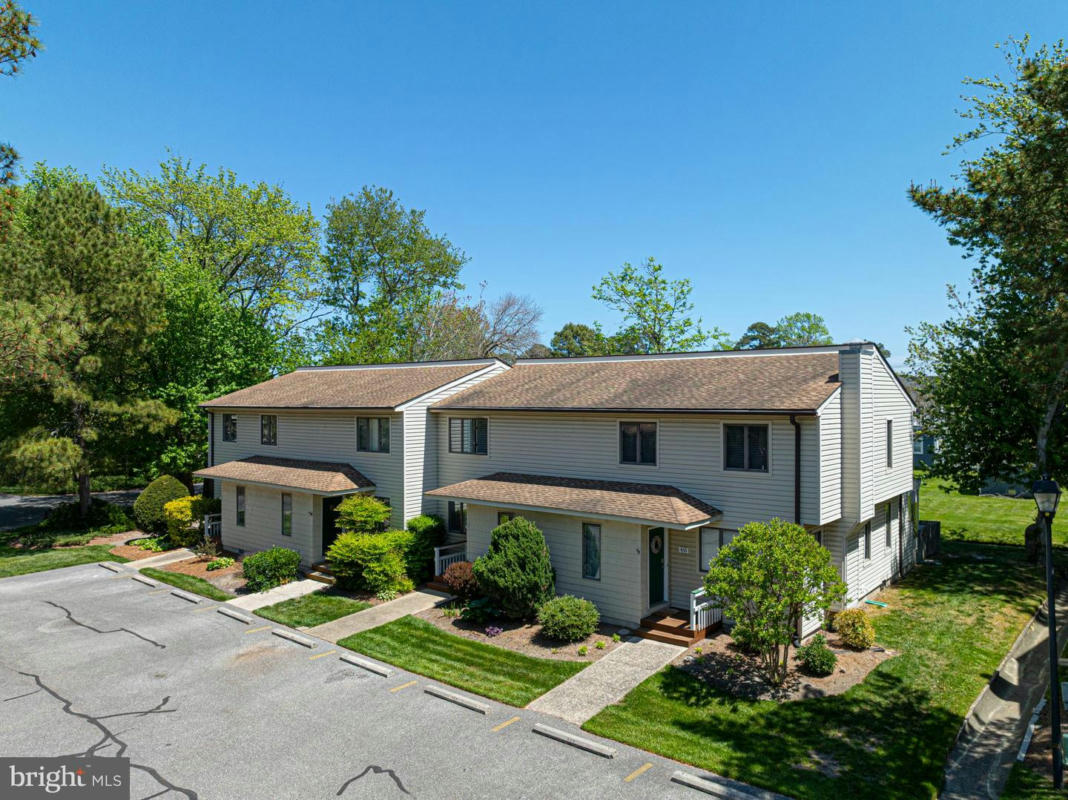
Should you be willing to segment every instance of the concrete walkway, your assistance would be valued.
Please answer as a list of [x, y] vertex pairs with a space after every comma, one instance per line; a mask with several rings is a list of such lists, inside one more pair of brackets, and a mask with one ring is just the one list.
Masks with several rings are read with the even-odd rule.
[[[974, 800], [979, 797], [994, 800], [1000, 796], [1013, 764], [1034, 707], [1048, 688], [1048, 629], [1044, 607], [1023, 630], [989, 683], [969, 711], [947, 763], [944, 787], [939, 797], [943, 800]], [[1068, 629], [1068, 615], [1060, 610], [1058, 640], [1063, 642]], [[1068, 608], [1068, 590], [1062, 589], [1055, 600], [1058, 610]]]
[[[151, 567], [155, 568], [177, 562], [196, 557], [196, 554], [191, 550], [184, 548], [178, 549], [147, 558], [126, 562], [129, 567], [138, 570], [144, 567]], [[143, 534], [140, 534], [132, 538], [143, 538]]]
[[532, 702], [527, 708], [556, 716], [579, 726], [608, 705], [618, 702], [633, 688], [666, 665], [684, 651], [683, 647], [635, 638], [631, 639], [585, 669]]
[[328, 587], [324, 583], [308, 579], [287, 583], [264, 592], [241, 595], [226, 604], [245, 610], [250, 611], [290, 599], [297, 598]]
[[318, 626], [306, 629], [308, 633], [334, 643], [350, 635], [382, 625], [408, 615], [418, 613], [434, 606], [449, 598], [448, 594], [430, 590], [417, 590], [395, 599]]

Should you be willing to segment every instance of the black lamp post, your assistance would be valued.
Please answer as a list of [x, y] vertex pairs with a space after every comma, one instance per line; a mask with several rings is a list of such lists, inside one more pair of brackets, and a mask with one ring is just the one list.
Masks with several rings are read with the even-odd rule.
[[1060, 789], [1063, 785], [1063, 760], [1061, 733], [1061, 715], [1062, 703], [1058, 670], [1059, 653], [1055, 612], [1055, 579], [1054, 575], [1051, 526], [1058, 506], [1061, 491], [1057, 483], [1047, 477], [1035, 482], [1032, 491], [1044, 530], [1046, 575], [1048, 602], [1048, 613], [1050, 677], [1051, 727], [1052, 740], [1054, 787]]

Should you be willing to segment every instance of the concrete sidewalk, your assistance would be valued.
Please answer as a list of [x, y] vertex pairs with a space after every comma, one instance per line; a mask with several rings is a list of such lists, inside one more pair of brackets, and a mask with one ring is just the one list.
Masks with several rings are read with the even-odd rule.
[[[139, 570], [144, 567], [148, 567], [157, 568], [162, 566], [196, 557], [196, 555], [193, 551], [186, 548], [181, 548], [154, 556], [125, 563], [131, 568]], [[143, 538], [140, 536], [130, 537], [133, 538]]]
[[290, 599], [297, 598], [328, 587], [325, 583], [307, 579], [287, 583], [264, 592], [241, 595], [227, 602], [227, 604], [244, 610], [250, 611]]
[[448, 594], [430, 590], [416, 590], [393, 600], [324, 624], [307, 629], [308, 633], [334, 643], [350, 635], [382, 625], [408, 615], [426, 610], [450, 598]]
[[[1001, 795], [1034, 707], [1048, 689], [1048, 628], [1044, 608], [1028, 624], [1019, 636], [988, 685], [976, 700], [963, 724], [947, 763], [944, 786], [940, 797], [944, 800], [974, 800], [979, 797], [995, 800]], [[1068, 615], [1061, 614], [1057, 640], [1063, 642], [1068, 629]], [[1068, 607], [1068, 590], [1062, 589], [1055, 600], [1059, 610]]]
[[527, 708], [559, 717], [579, 726], [607, 706], [620, 701], [631, 689], [662, 668], [685, 650], [681, 647], [642, 639], [633, 638], [574, 676], [533, 701]]

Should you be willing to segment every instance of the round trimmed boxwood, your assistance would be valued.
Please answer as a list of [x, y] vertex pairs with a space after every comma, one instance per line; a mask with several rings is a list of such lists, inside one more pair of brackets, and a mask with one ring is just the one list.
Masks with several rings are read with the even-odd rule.
[[804, 672], [810, 675], [821, 677], [832, 674], [837, 664], [837, 656], [827, 645], [826, 640], [822, 634], [818, 634], [807, 644], [797, 649], [797, 657]]
[[865, 610], [860, 608], [849, 608], [839, 612], [834, 616], [833, 625], [834, 629], [839, 635], [843, 644], [853, 649], [860, 650], [865, 650], [871, 647], [875, 641], [875, 632], [869, 617]]
[[294, 580], [297, 576], [300, 559], [299, 553], [293, 550], [277, 546], [245, 557], [243, 561], [243, 573], [246, 580], [246, 588], [253, 592], [261, 592]]
[[538, 610], [538, 620], [542, 627], [542, 633], [548, 638], [559, 641], [568, 642], [583, 640], [594, 633], [600, 621], [599, 613], [595, 605], [590, 601], [570, 595], [565, 595], [548, 600]]
[[168, 502], [189, 496], [188, 488], [173, 476], [163, 474], [153, 481], [142, 491], [133, 504], [133, 513], [139, 529], [147, 534], [164, 535], [167, 531], [167, 524], [164, 507]]

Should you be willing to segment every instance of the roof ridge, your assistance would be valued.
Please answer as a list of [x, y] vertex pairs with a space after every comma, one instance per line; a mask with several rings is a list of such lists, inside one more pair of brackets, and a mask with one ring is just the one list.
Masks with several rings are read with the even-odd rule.
[[391, 369], [421, 368], [448, 366], [461, 366], [482, 364], [489, 365], [497, 362], [505, 363], [495, 357], [486, 358], [431, 361], [399, 362], [387, 362], [375, 364], [325, 365], [312, 365], [298, 366], [289, 373], [282, 374], [292, 374], [296, 372]]

